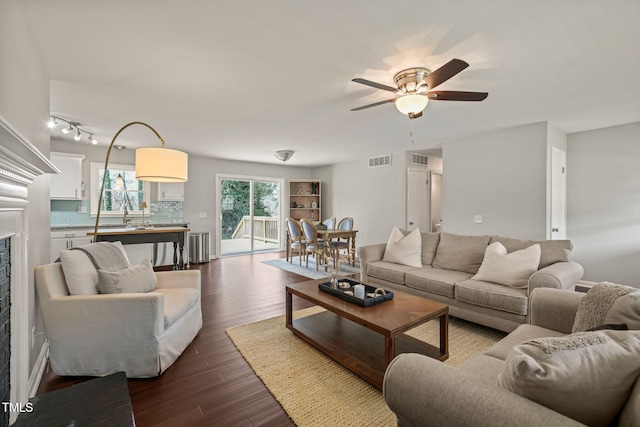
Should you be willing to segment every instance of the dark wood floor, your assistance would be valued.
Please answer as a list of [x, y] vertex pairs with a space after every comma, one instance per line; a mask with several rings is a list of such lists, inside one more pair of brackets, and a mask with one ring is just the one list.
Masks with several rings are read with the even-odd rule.
[[[262, 260], [284, 257], [282, 252], [217, 259], [205, 264], [195, 264], [191, 266], [202, 271], [202, 295], [203, 327], [193, 342], [169, 369], [162, 376], [151, 379], [129, 379], [129, 389], [137, 426], [290, 426], [295, 425], [245, 361], [225, 333], [226, 328], [285, 314], [285, 284], [310, 280], [302, 276], [262, 264]], [[49, 372], [44, 375], [37, 394], [44, 393], [66, 387], [89, 378], [61, 377]], [[294, 309], [306, 307], [304, 300], [294, 299]]]

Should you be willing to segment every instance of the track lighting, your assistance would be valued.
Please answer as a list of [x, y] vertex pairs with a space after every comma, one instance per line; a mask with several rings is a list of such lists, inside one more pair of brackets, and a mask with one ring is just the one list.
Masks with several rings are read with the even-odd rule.
[[81, 128], [80, 129], [81, 124], [80, 123], [69, 120], [56, 116], [51, 115], [47, 125], [51, 129], [56, 128], [59, 121], [64, 123], [68, 126], [60, 130], [65, 134], [69, 134], [75, 131], [75, 135], [72, 137], [76, 141], [80, 141], [83, 134], [86, 134], [89, 142], [94, 145], [98, 144], [98, 140], [94, 138], [94, 133], [88, 132]]
[[73, 130], [73, 128], [71, 124], [68, 124], [70, 125], [66, 128], [62, 129], [62, 131], [64, 134], [68, 134], [72, 132]]

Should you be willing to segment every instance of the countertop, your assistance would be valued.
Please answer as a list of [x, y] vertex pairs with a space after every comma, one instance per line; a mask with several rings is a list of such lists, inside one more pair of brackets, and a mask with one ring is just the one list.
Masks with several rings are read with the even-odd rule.
[[[95, 224], [88, 225], [79, 225], [51, 226], [51, 230], [56, 231], [86, 229], [94, 229]], [[188, 227], [188, 223], [151, 223], [150, 226], [155, 227]], [[120, 228], [125, 228], [124, 224], [102, 224], [99, 226], [99, 230], [105, 229]]]
[[[135, 227], [103, 228], [99, 228], [96, 235], [118, 235], [123, 234], [131, 235], [138, 234], [153, 234], [164, 233], [187, 232], [189, 231], [189, 228], [182, 227], [178, 226], [171, 226], [167, 227], [154, 226], [150, 227], [139, 228]], [[94, 235], [93, 231], [86, 233], [89, 235]]]

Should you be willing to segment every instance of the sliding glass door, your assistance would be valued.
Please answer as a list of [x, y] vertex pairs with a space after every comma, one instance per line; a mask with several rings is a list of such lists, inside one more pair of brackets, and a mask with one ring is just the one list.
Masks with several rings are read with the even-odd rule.
[[224, 176], [218, 178], [218, 196], [220, 216], [219, 243], [220, 255], [225, 255], [280, 250], [281, 230], [280, 208], [281, 180], [260, 178]]

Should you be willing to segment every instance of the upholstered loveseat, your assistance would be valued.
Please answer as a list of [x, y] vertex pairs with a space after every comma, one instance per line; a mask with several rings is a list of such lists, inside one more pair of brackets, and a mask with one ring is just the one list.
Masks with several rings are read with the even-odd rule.
[[[177, 359], [202, 327], [201, 297], [201, 279], [200, 270], [153, 272], [149, 264], [147, 275], [153, 283], [153, 290], [132, 293], [128, 290], [116, 289], [115, 293], [101, 294], [96, 287], [98, 273], [90, 270], [94, 267], [85, 259], [88, 267], [64, 270], [61, 262], [35, 267], [36, 287], [46, 332], [49, 340], [50, 366], [57, 375], [86, 376], [103, 376], [123, 370], [128, 377], [141, 378], [160, 375]], [[74, 258], [73, 268], [77, 266], [85, 255], [78, 251], [64, 251], [66, 255]], [[139, 266], [129, 266], [124, 272], [139, 283]], [[111, 280], [110, 287], [117, 286], [117, 281]], [[106, 272], [106, 276], [117, 274]]]
[[[418, 262], [412, 266], [403, 264], [401, 260], [388, 261], [385, 251], [389, 243], [363, 246], [357, 250], [361, 265], [361, 281], [393, 290], [399, 290], [450, 305], [450, 315], [508, 332], [527, 321], [528, 296], [533, 289], [543, 287], [562, 289], [573, 289], [582, 276], [584, 271], [581, 265], [571, 260], [572, 243], [567, 240], [532, 241], [496, 236], [471, 236], [446, 233], [424, 233], [420, 235]], [[532, 274], [525, 279], [521, 287], [506, 286], [486, 280], [477, 280], [477, 275], [482, 265], [488, 246], [500, 244], [509, 253], [526, 249], [536, 244], [540, 245], [539, 259]]]
[[[390, 409], [396, 414], [399, 426], [431, 426], [435, 427], [488, 426], [550, 427], [557, 426], [613, 426], [628, 427], [640, 425], [640, 330], [601, 330], [593, 332], [580, 331], [614, 328], [612, 324], [574, 332], [579, 311], [587, 297], [583, 293], [553, 289], [538, 288], [533, 291], [530, 298], [529, 324], [522, 325], [499, 342], [455, 368], [433, 359], [417, 354], [401, 354], [392, 361], [386, 371], [383, 388], [384, 397]], [[612, 317], [605, 322], [628, 322], [628, 329], [636, 329], [640, 320], [640, 291], [636, 291], [635, 301], [625, 307], [633, 321]], [[607, 303], [599, 306], [599, 312], [603, 314], [602, 307], [615, 307]]]

